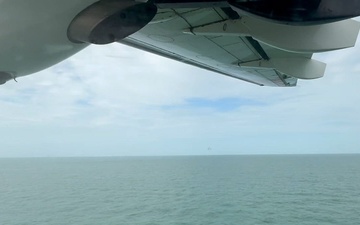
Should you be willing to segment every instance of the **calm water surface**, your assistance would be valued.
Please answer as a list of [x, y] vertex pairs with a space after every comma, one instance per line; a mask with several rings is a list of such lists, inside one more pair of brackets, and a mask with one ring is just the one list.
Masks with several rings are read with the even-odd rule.
[[125, 224], [153, 225], [217, 224], [221, 225], [230, 224], [339, 224], [360, 224], [360, 155], [305, 155], [279, 156], [204, 156], [174, 157], [125, 157], [103, 158], [49, 158], [27, 159], [0, 159], [0, 225], [80, 225], [102, 225]]

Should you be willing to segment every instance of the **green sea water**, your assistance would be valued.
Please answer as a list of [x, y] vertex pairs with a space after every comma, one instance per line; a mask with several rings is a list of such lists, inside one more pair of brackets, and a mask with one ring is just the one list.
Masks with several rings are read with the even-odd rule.
[[189, 156], [167, 157], [120, 157], [98, 158], [44, 158], [0, 159], [0, 225], [113, 225], [117, 224], [162, 225], [179, 225], [202, 224], [207, 225], [260, 224], [278, 224], [287, 225], [313, 224], [319, 225], [337, 224], [341, 225], [360, 224], [360, 155], [277, 155], [275, 156]]

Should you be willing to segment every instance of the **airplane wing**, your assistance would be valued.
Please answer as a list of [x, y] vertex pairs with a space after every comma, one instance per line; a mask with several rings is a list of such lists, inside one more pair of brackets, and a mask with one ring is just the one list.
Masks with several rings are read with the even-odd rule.
[[[122, 0], [80, 0], [76, 1], [32, 0], [32, 5], [20, 0], [5, 0], [0, 3], [0, 14], [3, 18], [0, 28], [7, 28], [0, 39], [0, 83], [4, 83], [10, 79], [30, 74], [49, 67], [79, 51], [89, 44], [105, 44], [117, 42], [185, 63], [258, 85], [263, 86], [296, 86], [297, 79], [313, 79], [323, 77], [326, 64], [312, 59], [313, 53], [330, 51], [354, 46], [359, 32], [359, 23], [349, 18], [359, 15], [360, 1], [353, 0], [348, 4], [354, 6], [346, 9], [340, 8], [335, 3], [341, 4], [341, 0], [325, 0], [310, 4], [305, 0], [300, 0], [295, 3], [288, 3], [279, 7], [280, 0], [225, 1], [215, 0], [162, 0], [144, 1]], [[15, 15], [31, 15], [33, 20], [20, 19]], [[16, 8], [19, 13], [15, 14], [10, 11]], [[12, 28], [6, 27], [11, 20]], [[39, 5], [46, 10], [39, 11]]]
[[[226, 12], [220, 8], [206, 8], [204, 9], [171, 9], [159, 10], [153, 21], [138, 32], [119, 42], [124, 44], [192, 65], [255, 84], [263, 86], [296, 86], [297, 79], [290, 74], [286, 74], [276, 68], [256, 66], [256, 63], [261, 63], [261, 61], [268, 61], [275, 57], [281, 56], [281, 58], [311, 60], [312, 53], [296, 53], [284, 51], [259, 42], [254, 39], [249, 34], [229, 35], [222, 33], [197, 35], [188, 30], [205, 25], [220, 23], [227, 21], [230, 23], [239, 18], [236, 13], [233, 21]], [[218, 26], [225, 26], [221, 24]]]
[[[340, 45], [339, 40], [343, 40], [345, 35], [352, 33], [353, 39], [346, 43], [349, 47], [355, 44], [358, 31], [358, 23], [353, 21], [340, 22], [330, 25], [313, 25], [317, 30], [321, 27], [332, 31], [333, 35], [330, 41], [327, 33], [303, 37], [299, 34], [310, 30], [310, 26], [306, 26], [300, 31], [295, 32], [296, 36], [288, 32], [294, 32], [294, 26], [274, 24], [244, 15], [239, 14], [230, 8], [212, 7], [210, 8], [198, 8], [186, 9], [180, 8], [160, 9], [152, 21], [142, 29], [121, 42], [128, 45], [170, 58], [255, 84], [262, 86], [295, 86], [298, 78], [303, 79], [310, 79], [322, 77], [325, 70], [325, 64], [311, 59], [313, 52], [326, 51], [330, 49], [322, 49], [322, 46], [307, 46], [302, 49], [297, 49], [299, 42], [328, 41], [330, 48], [335, 48]], [[283, 38], [283, 43], [274, 43], [270, 41], [263, 40], [262, 34], [252, 32], [246, 23], [253, 23], [261, 29], [269, 30], [259, 32], [277, 32], [284, 36], [288, 35], [288, 38]], [[345, 33], [338, 33], [341, 28], [348, 29]], [[264, 28], [265, 24], [272, 29]]]

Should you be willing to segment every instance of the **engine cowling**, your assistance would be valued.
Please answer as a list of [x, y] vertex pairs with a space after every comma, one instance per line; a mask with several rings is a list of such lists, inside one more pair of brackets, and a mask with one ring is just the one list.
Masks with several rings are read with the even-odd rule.
[[151, 21], [157, 12], [157, 7], [150, 3], [145, 3], [132, 1], [110, 0], [102, 0], [91, 5], [78, 14], [71, 23], [68, 29], [68, 37], [72, 42], [79, 43], [108, 44], [122, 39], [138, 31]]
[[235, 11], [236, 11], [241, 15], [248, 13], [258, 16], [264, 19], [268, 19], [277, 22], [295, 25], [311, 25], [328, 23], [342, 20], [358, 16], [360, 15], [360, 0], [282, 0], [229, 0], [229, 3]]

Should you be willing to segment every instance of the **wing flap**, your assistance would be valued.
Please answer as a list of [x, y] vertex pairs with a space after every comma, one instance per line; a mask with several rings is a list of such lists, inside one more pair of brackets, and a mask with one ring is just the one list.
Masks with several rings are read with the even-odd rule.
[[172, 59], [242, 80], [248, 82], [263, 86], [295, 86], [297, 82], [297, 78], [307, 79], [320, 77], [324, 74], [325, 64], [311, 60], [311, 53], [300, 53], [288, 52], [271, 46], [264, 43], [260, 43], [248, 36], [226, 35], [192, 35], [184, 32], [184, 30], [190, 30], [201, 25], [218, 23], [229, 19], [225, 13], [218, 8], [204, 8], [200, 9], [173, 9], [159, 10], [153, 21], [138, 32], [119, 42], [128, 45]]

